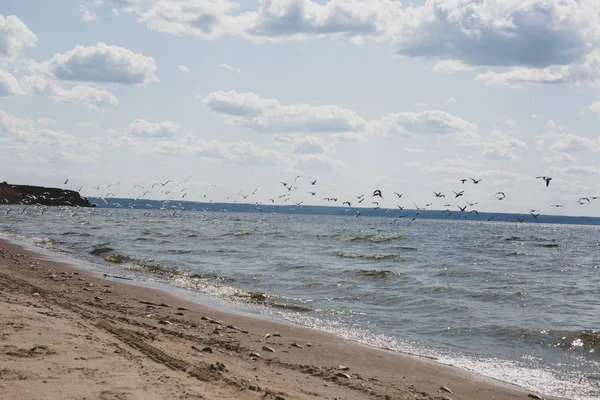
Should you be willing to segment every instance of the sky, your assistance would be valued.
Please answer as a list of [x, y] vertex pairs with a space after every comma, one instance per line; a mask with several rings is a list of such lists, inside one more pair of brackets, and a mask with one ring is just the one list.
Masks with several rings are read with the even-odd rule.
[[[387, 0], [271, 0], [249, 1], [219, 0], [2, 0], [0, 7], [0, 179], [4, 182], [81, 189], [83, 195], [208, 201], [297, 202], [319, 205], [357, 204], [357, 195], [367, 194], [361, 206], [424, 207], [443, 210], [478, 202], [467, 209], [521, 213], [534, 209], [546, 214], [600, 216], [600, 199], [579, 205], [578, 198], [600, 195], [600, 2], [593, 0], [436, 0], [402, 2]], [[371, 197], [375, 188], [382, 191], [383, 199]], [[549, 187], [538, 176], [553, 177]], [[435, 198], [433, 191], [443, 193], [446, 198]], [[452, 192], [465, 191], [458, 199]], [[339, 198], [336, 204], [323, 198]], [[165, 186], [152, 184], [169, 180]]]

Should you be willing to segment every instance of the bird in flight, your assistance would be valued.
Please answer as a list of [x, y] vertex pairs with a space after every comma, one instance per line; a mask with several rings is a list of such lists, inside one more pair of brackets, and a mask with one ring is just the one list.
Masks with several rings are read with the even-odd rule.
[[373, 197], [378, 196], [382, 198], [382, 194], [381, 190], [375, 190], [373, 193]]
[[562, 208], [564, 208], [564, 205], [556, 204], [552, 204], [551, 207]]
[[473, 181], [474, 184], [478, 184], [481, 180], [482, 179], [477, 180], [473, 178], [469, 178]]
[[67, 184], [69, 179], [66, 179], [64, 183], [65, 186]]
[[578, 200], [578, 203], [582, 205], [587, 203], [588, 205], [590, 202], [589, 198], [585, 197], [583, 197]]
[[468, 205], [472, 207], [473, 206], [478, 204], [478, 202], [473, 203], [467, 202]]
[[317, 194], [314, 192], [310, 192], [308, 193], [312, 195], [313, 196]]
[[342, 203], [342, 205], [347, 204], [348, 204], [349, 207], [352, 207], [352, 204], [348, 201], [346, 201]]
[[316, 185], [317, 180], [312, 181], [311, 182], [310, 181], [311, 185]]
[[538, 219], [536, 218], [540, 215], [539, 211], [538, 213], [532, 212], [529, 213], [532, 215], [533, 219]]
[[494, 196], [499, 200], [501, 200], [505, 198], [506, 196], [504, 192], [497, 192]]
[[545, 180], [546, 183], [546, 187], [548, 187], [550, 183], [550, 182], [552, 179], [551, 177], [543, 176], [539, 176], [535, 178], [537, 179], [541, 179]]
[[400, 194], [396, 192], [393, 193], [395, 194], [399, 197], [397, 198], [401, 198], [402, 197], [404, 193]]
[[460, 179], [461, 183], [464, 184], [467, 180], [468, 179]]
[[457, 205], [457, 206], [460, 210], [462, 212], [466, 211], [467, 206], [462, 207]]
[[434, 192], [435, 197], [442, 198], [440, 197], [445, 197], [445, 195], [440, 192], [439, 193], [434, 191], [433, 194]]
[[453, 191], [454, 195], [455, 193], [455, 198], [456, 198], [460, 197], [464, 195], [464, 190], [463, 190], [459, 192], [458, 193]]

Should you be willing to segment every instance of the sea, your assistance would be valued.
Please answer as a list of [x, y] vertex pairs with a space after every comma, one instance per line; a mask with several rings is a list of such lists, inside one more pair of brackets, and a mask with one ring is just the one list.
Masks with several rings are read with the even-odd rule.
[[237, 312], [309, 327], [378, 348], [425, 357], [537, 392], [575, 400], [600, 399], [600, 226], [579, 224], [518, 223], [491, 221], [424, 219], [409, 220], [349, 215], [280, 214], [276, 213], [145, 209], [0, 206], [0, 237], [76, 262], [81, 267], [144, 285], [171, 290], [190, 299], [233, 312]]

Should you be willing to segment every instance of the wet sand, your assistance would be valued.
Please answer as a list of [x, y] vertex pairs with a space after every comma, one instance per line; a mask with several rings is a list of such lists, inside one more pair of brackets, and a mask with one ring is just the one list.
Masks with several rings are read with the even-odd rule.
[[184, 299], [164, 291], [133, 285], [120, 280], [88, 272], [71, 265], [47, 260], [45, 256], [0, 239], [0, 393], [6, 399], [99, 399], [103, 400], [156, 399], [369, 399], [478, 400], [485, 399], [509, 400], [537, 398], [526, 390], [428, 360], [369, 347], [310, 329], [219, 311]]

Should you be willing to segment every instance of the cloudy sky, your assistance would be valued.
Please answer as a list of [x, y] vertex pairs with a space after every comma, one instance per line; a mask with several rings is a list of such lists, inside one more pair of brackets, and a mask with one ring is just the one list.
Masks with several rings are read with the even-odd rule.
[[[600, 194], [600, 4], [595, 0], [328, 0], [271, 0], [249, 1], [221, 0], [2, 0], [0, 7], [0, 178], [8, 182], [57, 186], [82, 189], [84, 195], [139, 196], [158, 180], [189, 181], [155, 188], [145, 197], [199, 200], [236, 200], [258, 189], [248, 200], [265, 201], [285, 193], [280, 181], [292, 182], [298, 174], [293, 200], [325, 205], [324, 196], [356, 202], [355, 195], [383, 189], [385, 207], [416, 205], [477, 202], [479, 211], [525, 212], [533, 208], [549, 214], [600, 215], [600, 200], [581, 207], [576, 199]], [[464, 198], [435, 201], [433, 190], [447, 193], [466, 189]], [[483, 180], [477, 185], [458, 181], [470, 177]], [[535, 176], [552, 176], [549, 188]], [[498, 190], [507, 194], [502, 202], [493, 197]], [[394, 191], [406, 194], [397, 200]]]

